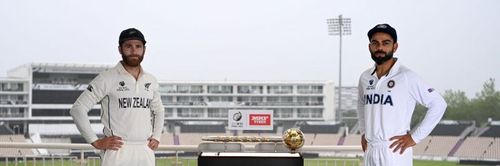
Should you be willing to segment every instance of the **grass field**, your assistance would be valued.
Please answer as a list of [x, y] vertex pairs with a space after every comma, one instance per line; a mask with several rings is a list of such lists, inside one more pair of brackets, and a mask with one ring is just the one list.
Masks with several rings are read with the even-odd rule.
[[439, 161], [435, 161], [421, 160], [414, 160], [414, 166], [455, 166], [459, 164], [456, 162]]
[[[328, 158], [320, 158], [318, 159], [305, 159], [304, 166], [335, 166], [333, 165], [343, 166], [345, 162], [345, 166], [351, 166], [355, 165], [356, 166], [361, 165], [361, 160], [353, 158], [353, 159]], [[163, 159], [157, 159], [157, 166], [173, 166], [177, 165], [188, 166], [197, 166], [197, 162], [196, 158], [187, 158], [189, 159], [184, 158], [177, 160], [178, 164], [175, 164], [176, 162], [175, 158], [167, 158]], [[418, 160], [414, 160], [414, 166], [454, 166], [459, 165], [455, 162], [437, 161]], [[76, 166], [81, 165], [75, 161], [64, 160], [62, 163], [60, 159], [56, 159], [53, 163], [50, 159], [45, 161], [45, 165], [50, 166], [54, 165], [55, 166], [69, 166], [71, 165]], [[29, 166], [33, 166], [34, 162], [29, 160], [26, 164], [22, 161], [18, 161], [17, 165], [22, 166], [26, 165]], [[3, 161], [0, 160], [0, 166], [14, 166], [16, 165], [14, 161], [12, 161], [7, 164]], [[95, 165], [99, 166], [99, 161], [89, 161], [86, 165], [93, 166], [95, 162]], [[36, 165], [43, 165], [42, 161], [35, 161]], [[460, 166], [465, 166], [464, 164]]]

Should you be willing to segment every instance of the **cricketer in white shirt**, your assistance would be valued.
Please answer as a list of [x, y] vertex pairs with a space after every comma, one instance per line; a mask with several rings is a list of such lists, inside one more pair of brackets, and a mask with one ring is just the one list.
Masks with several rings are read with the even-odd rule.
[[[376, 75], [374, 67], [363, 72], [359, 80], [358, 93], [359, 93], [358, 102], [358, 112], [361, 133], [365, 135], [365, 138], [368, 142], [367, 152], [365, 157], [370, 157], [370, 155], [379, 155], [375, 157], [386, 158], [386, 160], [378, 159], [378, 161], [386, 161], [385, 165], [408, 165], [402, 163], [412, 162], [412, 148], [407, 149], [403, 154], [395, 153], [389, 148], [390, 143], [389, 139], [394, 136], [403, 135], [410, 131], [410, 124], [413, 112], [417, 102], [422, 105], [428, 108], [427, 112], [424, 119], [411, 135], [416, 144], [418, 143], [428, 135], [438, 123], [444, 114], [446, 107], [446, 103], [439, 93], [425, 83], [413, 72], [400, 64], [398, 59], [387, 74], [379, 79]], [[369, 154], [371, 153], [379, 153], [377, 154]], [[373, 151], [380, 150], [377, 152]]]
[[[364, 166], [411, 166], [413, 160], [412, 147], [428, 136], [441, 119], [446, 109], [446, 103], [440, 94], [431, 87], [423, 82], [415, 73], [402, 65], [398, 59], [393, 57], [398, 47], [396, 30], [387, 24], [378, 24], [367, 33], [370, 40], [369, 49], [371, 54], [371, 58], [375, 61], [375, 66], [363, 72], [360, 77], [358, 88], [358, 111], [359, 125], [362, 136], [361, 141], [362, 146], [365, 153]], [[425, 116], [418, 127], [410, 134], [410, 122], [417, 102], [422, 105], [428, 108]]]
[[102, 165], [154, 165], [154, 151], [147, 146], [149, 137], [160, 140], [164, 122], [164, 110], [158, 90], [159, 86], [155, 77], [141, 69], [141, 72], [137, 80], [129, 73], [128, 73], [120, 62], [115, 67], [101, 73], [91, 82], [86, 90], [81, 95], [74, 104], [70, 112], [75, 122], [77, 127], [87, 142], [91, 143], [99, 139], [91, 128], [87, 113], [96, 104], [100, 101], [101, 107], [101, 120], [104, 127], [103, 132], [106, 137], [115, 136], [121, 137], [124, 145], [116, 151], [112, 150], [105, 150], [103, 158]]

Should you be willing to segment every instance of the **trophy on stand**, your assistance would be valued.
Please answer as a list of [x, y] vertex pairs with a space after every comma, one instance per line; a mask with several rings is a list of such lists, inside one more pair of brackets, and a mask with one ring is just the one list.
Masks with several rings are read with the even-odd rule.
[[255, 136], [208, 136], [202, 137], [202, 140], [205, 141], [219, 142], [223, 142], [225, 146], [225, 150], [227, 150], [227, 148], [226, 143], [233, 142], [247, 142], [270, 143], [274, 143], [275, 147], [275, 152], [277, 147], [276, 147], [279, 143], [283, 143], [291, 152], [296, 152], [303, 146], [305, 141], [304, 136], [304, 135], [300, 129], [296, 128], [291, 128], [287, 130], [283, 133], [282, 137], [276, 136], [265, 137]]
[[[202, 151], [198, 158], [198, 165], [201, 166], [256, 166], [254, 165], [263, 166], [274, 166], [278, 165], [297, 166], [303, 166], [304, 162], [302, 154], [297, 152], [304, 144], [304, 134], [298, 128], [290, 128], [285, 131], [281, 137], [277, 136], [269, 137], [247, 136], [210, 136], [202, 137], [202, 141], [220, 142], [218, 143], [204, 143], [200, 144], [199, 149]], [[244, 152], [245, 146], [240, 142], [255, 142], [259, 143], [255, 147], [255, 152]], [[280, 153], [277, 150], [281, 147]], [[202, 144], [205, 148], [201, 148]], [[224, 145], [223, 149], [220, 145]], [[212, 148], [206, 148], [212, 146]]]

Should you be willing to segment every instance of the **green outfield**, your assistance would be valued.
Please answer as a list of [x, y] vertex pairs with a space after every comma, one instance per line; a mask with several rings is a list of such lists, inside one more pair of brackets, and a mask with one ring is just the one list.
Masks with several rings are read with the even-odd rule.
[[414, 160], [414, 166], [455, 166], [459, 164], [456, 162], [439, 161], [435, 161], [421, 160]]
[[[349, 166], [353, 166], [353, 165], [357, 166], [361, 165], [361, 160], [356, 158], [321, 158], [313, 159], [309, 158], [305, 159], [304, 166], [344, 166], [342, 165]], [[164, 158], [162, 159], [157, 159], [157, 166], [178, 166], [180, 165], [185, 166], [197, 166], [197, 162], [196, 158], [180, 158], [177, 160], [174, 158]], [[418, 160], [414, 160], [414, 166], [454, 166], [458, 165], [457, 162], [437, 161]], [[81, 164], [76, 161], [70, 161], [66, 160], [62, 162], [58, 159], [54, 160], [55, 161], [49, 160], [45, 160], [45, 165], [50, 166], [54, 165], [55, 166], [69, 166], [71, 165], [76, 166]], [[26, 164], [22, 161], [18, 161], [17, 165], [25, 165], [30, 166], [39, 165], [43, 165], [43, 161], [35, 161], [37, 162], [29, 161]], [[6, 165], [5, 161], [0, 161], [0, 166], [15, 166], [16, 164], [13, 160]], [[84, 165], [94, 166], [94, 164], [98, 166], [100, 161], [90, 161]]]

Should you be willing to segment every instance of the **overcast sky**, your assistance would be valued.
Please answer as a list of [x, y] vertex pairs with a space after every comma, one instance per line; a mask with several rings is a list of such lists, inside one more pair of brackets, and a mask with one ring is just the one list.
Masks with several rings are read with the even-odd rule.
[[5, 77], [7, 71], [19, 65], [34, 62], [102, 64], [116, 64], [120, 59], [117, 49], [118, 36], [121, 30], [131, 27], [139, 28], [146, 35], [147, 50], [143, 66], [160, 80], [331, 80], [338, 83], [339, 36], [328, 36], [326, 19], [342, 16], [352, 19], [352, 35], [343, 37], [343, 85], [356, 86], [360, 73], [373, 65], [368, 50], [367, 31], [378, 23], [390, 23], [398, 32], [399, 50], [394, 54], [405, 65], [413, 70], [428, 83], [441, 92], [447, 89], [462, 90], [472, 97], [482, 89], [482, 84], [490, 78], [496, 78], [497, 90], [500, 87], [500, 0], [420, 0], [416, 1], [386, 0], [343, 1], [327, 0], [192, 0], [132, 1], [117, 0], [95, 1], [55, 0], [44, 1], [32, 0], [8, 1], [0, 1], [0, 76]]

